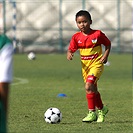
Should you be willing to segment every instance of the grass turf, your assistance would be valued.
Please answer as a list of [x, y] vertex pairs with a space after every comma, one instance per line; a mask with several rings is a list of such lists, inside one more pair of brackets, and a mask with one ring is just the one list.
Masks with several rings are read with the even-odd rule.
[[[9, 133], [68, 133], [120, 133], [132, 133], [132, 121], [133, 123], [132, 114], [132, 85], [131, 54], [111, 54], [109, 60], [111, 64], [110, 66], [105, 66], [105, 70], [98, 83], [100, 92], [105, 105], [106, 104], [109, 108], [109, 112], [104, 123], [98, 123], [94, 122], [90, 123], [82, 123], [82, 118], [86, 116], [87, 110], [87, 104], [86, 100], [85, 95], [84, 85], [81, 73], [81, 66], [80, 62], [79, 55], [75, 55], [73, 61], [66, 61], [66, 55], [61, 54], [55, 55], [36, 54], [37, 59], [33, 61], [27, 60], [27, 55], [19, 55], [15, 54], [14, 57], [14, 80], [11, 86], [9, 101], [9, 106], [8, 129]], [[60, 124], [49, 124], [45, 123], [43, 115], [44, 113], [49, 107], [56, 107], [60, 109], [63, 115], [63, 118]], [[60, 93], [64, 93], [68, 96], [64, 98], [60, 98], [56, 96]]]

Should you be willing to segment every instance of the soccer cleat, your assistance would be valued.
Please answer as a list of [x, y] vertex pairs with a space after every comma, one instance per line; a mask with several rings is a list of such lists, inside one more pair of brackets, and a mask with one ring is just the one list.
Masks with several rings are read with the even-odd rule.
[[89, 122], [96, 121], [97, 117], [95, 112], [91, 111], [90, 110], [86, 117], [81, 121], [84, 122]]
[[109, 110], [108, 109], [105, 105], [102, 110], [98, 110], [98, 117], [97, 122], [104, 122], [105, 117]]

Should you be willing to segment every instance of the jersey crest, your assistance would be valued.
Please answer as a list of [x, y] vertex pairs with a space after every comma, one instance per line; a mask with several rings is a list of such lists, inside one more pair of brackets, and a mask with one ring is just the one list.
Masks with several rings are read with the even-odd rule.
[[95, 39], [93, 39], [92, 42], [94, 44], [98, 43], [97, 42], [97, 38]]

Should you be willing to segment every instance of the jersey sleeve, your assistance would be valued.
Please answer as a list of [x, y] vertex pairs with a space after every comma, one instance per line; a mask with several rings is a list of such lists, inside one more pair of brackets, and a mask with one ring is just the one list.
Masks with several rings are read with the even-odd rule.
[[107, 46], [111, 45], [111, 42], [104, 33], [100, 31], [100, 36], [101, 44], [104, 44], [102, 45]]
[[68, 49], [69, 50], [74, 53], [78, 48], [77, 41], [76, 43], [75, 35], [73, 35], [70, 41], [70, 43]]
[[8, 44], [12, 44], [11, 40], [4, 34], [3, 34], [1, 35], [0, 36], [0, 48], [1, 50], [3, 46]]

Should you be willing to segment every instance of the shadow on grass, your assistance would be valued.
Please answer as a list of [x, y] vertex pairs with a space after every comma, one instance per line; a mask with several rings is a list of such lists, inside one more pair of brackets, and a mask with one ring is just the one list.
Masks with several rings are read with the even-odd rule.
[[132, 125], [133, 121], [132, 120], [130, 121], [110, 121], [109, 123], [109, 121], [105, 123], [113, 124], [114, 123], [119, 123], [117, 124], [121, 123], [119, 124], [126, 123], [131, 123]]
[[[128, 124], [126, 123], [132, 124], [133, 123], [132, 119], [131, 121], [106, 121], [101, 123], [93, 122], [82, 122], [82, 121], [79, 123], [88, 124], [117, 124], [115, 123], [121, 124], [125, 124], [123, 123]], [[70, 125], [77, 124], [74, 122], [62, 122], [59, 124], [65, 125], [70, 124], [68, 125], [72, 124]]]

